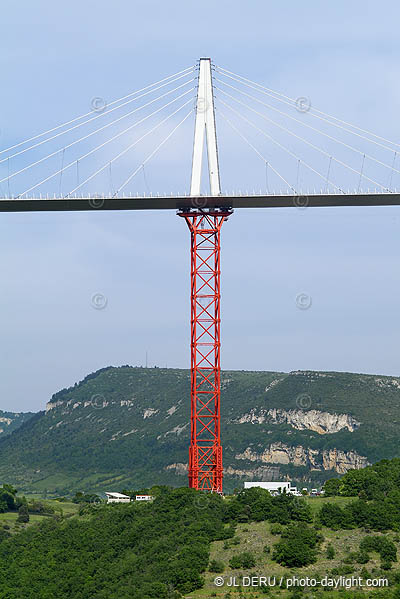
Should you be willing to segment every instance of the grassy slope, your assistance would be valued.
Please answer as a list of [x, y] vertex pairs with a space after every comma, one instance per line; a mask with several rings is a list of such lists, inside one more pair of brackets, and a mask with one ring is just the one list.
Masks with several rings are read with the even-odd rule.
[[[17, 522], [18, 514], [17, 512], [8, 512], [4, 513], [0, 513], [0, 527], [4, 526], [4, 525], [9, 527], [9, 531], [12, 535], [33, 525], [41, 522], [50, 516], [45, 515], [31, 514], [29, 516], [29, 522], [25, 524]], [[51, 506], [55, 511], [56, 514], [61, 514], [67, 517], [73, 516], [77, 514], [80, 506], [71, 502], [60, 502], [52, 500], [43, 500], [39, 495], [27, 495], [27, 499], [40, 499], [41, 503]]]
[[[212, 543], [210, 558], [222, 561], [226, 566], [224, 574], [205, 573], [205, 585], [203, 589], [191, 593], [186, 597], [196, 599], [207, 599], [214, 597], [225, 598], [229, 588], [225, 586], [220, 588], [216, 587], [213, 581], [216, 576], [223, 576], [226, 580], [235, 575], [238, 581], [240, 575], [276, 577], [278, 579], [283, 576], [313, 577], [317, 575], [326, 576], [334, 568], [340, 566], [347, 553], [358, 550], [360, 542], [366, 533], [360, 529], [334, 531], [324, 527], [320, 532], [324, 537], [324, 541], [319, 551], [317, 563], [298, 569], [291, 569], [285, 568], [271, 559], [273, 545], [280, 540], [280, 535], [274, 535], [270, 533], [271, 524], [266, 522], [255, 522], [248, 524], [238, 524], [235, 537], [240, 538], [240, 544], [224, 548], [225, 541], [220, 541]], [[243, 551], [249, 551], [256, 555], [257, 562], [254, 568], [247, 570], [232, 570], [229, 566], [229, 561], [233, 555]], [[358, 576], [364, 566], [369, 572], [380, 569], [380, 559], [378, 555], [371, 553], [371, 560], [366, 564], [353, 564], [354, 573], [348, 576]], [[353, 498], [306, 498], [315, 512], [323, 503], [337, 503], [342, 506]], [[265, 598], [266, 595], [254, 587], [246, 589], [244, 595], [257, 599]], [[329, 561], [325, 556], [325, 550], [328, 544], [332, 544], [335, 550], [335, 558]], [[265, 544], [271, 548], [271, 553], [267, 554], [263, 551]], [[389, 533], [388, 537], [393, 540], [399, 537], [393, 533]], [[395, 543], [400, 557], [400, 541]], [[337, 593], [331, 592], [327, 596], [331, 597]], [[232, 591], [233, 597], [237, 596], [236, 592]], [[285, 595], [289, 593], [282, 590]]]

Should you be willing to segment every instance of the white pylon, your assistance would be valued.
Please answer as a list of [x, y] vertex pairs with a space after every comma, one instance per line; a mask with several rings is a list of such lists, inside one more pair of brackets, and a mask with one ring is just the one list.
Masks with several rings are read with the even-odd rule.
[[213, 91], [212, 82], [211, 58], [201, 58], [200, 63], [196, 111], [192, 167], [191, 185], [190, 196], [200, 196], [203, 151], [204, 147], [204, 135], [206, 131], [206, 137], [208, 160], [208, 166], [211, 195], [216, 196], [221, 194], [218, 158]]

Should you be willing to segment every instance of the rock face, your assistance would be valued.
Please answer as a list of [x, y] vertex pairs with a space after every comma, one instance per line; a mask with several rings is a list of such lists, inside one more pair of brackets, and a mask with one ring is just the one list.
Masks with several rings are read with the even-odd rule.
[[182, 463], [174, 463], [167, 465], [164, 470], [171, 470], [175, 472], [176, 474], [181, 475], [187, 475], [188, 469], [188, 464]]
[[[225, 475], [229, 475], [237, 477], [242, 477], [251, 478], [255, 476], [264, 481], [271, 481], [275, 480], [281, 476], [279, 467], [269, 466], [262, 466], [252, 469], [235, 468], [231, 466], [227, 466], [224, 470]], [[188, 463], [173, 463], [166, 466], [164, 470], [173, 471], [178, 475], [187, 476], [188, 470]]]
[[304, 466], [308, 467], [312, 470], [333, 470], [342, 475], [350, 469], [360, 469], [370, 464], [365, 456], [361, 456], [354, 451], [344, 451], [336, 449], [323, 450], [307, 448], [300, 446], [292, 447], [279, 442], [268, 446], [261, 452], [254, 451], [251, 447], [247, 447], [245, 451], [235, 455], [235, 459], [272, 464], [291, 464], [295, 466]]
[[20, 413], [4, 412], [0, 410], [0, 436], [5, 436], [15, 430], [30, 418], [34, 414], [30, 413]]
[[53, 401], [55, 402], [49, 401], [46, 405], [46, 413], [57, 408], [57, 407], [62, 406], [64, 402], [62, 401]]
[[348, 414], [342, 414], [332, 413], [315, 410], [303, 410], [299, 409], [287, 410], [276, 408], [267, 409], [262, 409], [258, 410], [254, 409], [238, 418], [233, 422], [242, 424], [243, 423], [259, 424], [266, 423], [277, 424], [286, 423], [298, 430], [311, 430], [321, 434], [332, 434], [344, 429], [353, 432], [359, 427], [361, 423]]
[[5, 429], [5, 427], [9, 427], [13, 421], [11, 418], [0, 417], [0, 433], [3, 433]]

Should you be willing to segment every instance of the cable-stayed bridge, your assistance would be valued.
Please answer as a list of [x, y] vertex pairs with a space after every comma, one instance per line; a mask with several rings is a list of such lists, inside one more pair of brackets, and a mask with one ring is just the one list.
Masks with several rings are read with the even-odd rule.
[[[395, 184], [400, 173], [399, 145], [374, 133], [325, 113], [311, 106], [307, 98], [291, 98], [218, 66], [212, 66], [212, 98], [206, 98], [203, 90], [196, 106], [199, 78], [199, 65], [195, 65], [109, 103], [95, 97], [90, 111], [0, 150], [0, 211], [41, 210], [78, 210], [94, 208], [113, 209], [115, 200], [115, 209], [178, 208], [191, 206], [191, 196], [201, 196], [195, 207], [216, 206], [210, 196], [223, 196], [235, 207], [301, 206], [390, 205], [399, 203]], [[224, 188], [208, 192], [199, 186], [173, 191], [150, 189], [145, 177], [158, 157], [166, 156], [186, 139], [185, 153], [192, 152], [191, 139], [196, 112], [210, 115], [209, 102], [213, 102], [218, 129], [218, 161], [227, 154], [241, 176], [240, 164], [253, 158], [252, 185], [233, 190]], [[196, 161], [196, 173], [202, 160], [199, 156]]]
[[[400, 204], [400, 195], [395, 186], [400, 170], [398, 158], [399, 144], [313, 107], [307, 98], [292, 98], [211, 63], [210, 59], [203, 58], [197, 65], [187, 68], [107, 104], [96, 98], [90, 111], [0, 150], [0, 212], [117, 210], [177, 210], [189, 227], [191, 239], [191, 438], [189, 454], [189, 485], [207, 491], [222, 492], [223, 469], [220, 430], [220, 271], [221, 227], [236, 208], [290, 207], [299, 209], [329, 206], [388, 206]], [[160, 168], [159, 157], [168, 162], [163, 174], [171, 175], [174, 153], [191, 154], [191, 181], [186, 193], [149, 191], [148, 178], [150, 167]], [[250, 174], [259, 185], [252, 191], [222, 191], [219, 165], [226, 155], [234, 163], [234, 176]], [[205, 158], [208, 164], [206, 181], [202, 169]]]

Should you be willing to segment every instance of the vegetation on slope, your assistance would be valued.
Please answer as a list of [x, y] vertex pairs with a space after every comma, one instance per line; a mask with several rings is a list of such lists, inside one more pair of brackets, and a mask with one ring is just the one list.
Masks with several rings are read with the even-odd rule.
[[[263, 597], [266, 593], [273, 599], [287, 594], [285, 579], [308, 576], [314, 579], [352, 577], [387, 579], [390, 587], [371, 591], [364, 588], [363, 597], [397, 599], [400, 593], [400, 571], [398, 564], [400, 545], [400, 495], [395, 489], [400, 464], [398, 459], [383, 462], [368, 470], [380, 489], [389, 480], [387, 489], [369, 498], [362, 498], [363, 489], [357, 489], [358, 497], [317, 497], [299, 498], [284, 494], [274, 497], [261, 488], [246, 489], [233, 496], [206, 495], [191, 489], [153, 488], [154, 502], [106, 505], [91, 504], [88, 496], [76, 494], [80, 516], [51, 518], [10, 536], [7, 530], [0, 531], [0, 586], [2, 599], [65, 598], [92, 599], [179, 599], [183, 594], [195, 598]], [[240, 586], [241, 577], [267, 575], [283, 581], [281, 587], [230, 590], [227, 584], [232, 575]], [[315, 596], [347, 599], [351, 594], [342, 588], [339, 593], [315, 591]], [[368, 513], [378, 513], [386, 517], [372, 520], [367, 517]], [[217, 575], [223, 578], [223, 586], [216, 586], [213, 581]], [[338, 514], [350, 514], [353, 520], [337, 518]], [[293, 597], [301, 596], [301, 588], [290, 592]], [[3, 491], [17, 497], [12, 488], [6, 487]]]
[[8, 412], [0, 410], [0, 438], [3, 438], [15, 431], [23, 424], [29, 420], [35, 413], [30, 412], [22, 413], [23, 412], [18, 413]]
[[127, 505], [89, 506], [81, 510], [82, 517], [59, 521], [49, 520], [36, 527], [32, 527], [11, 538], [3, 539], [0, 545], [0, 580], [1, 596], [5, 599], [54, 599], [85, 599], [89, 597], [101, 599], [149, 599], [179, 598], [182, 594], [201, 587], [203, 583], [201, 574], [208, 566], [210, 541], [227, 538], [232, 535], [231, 529], [223, 523], [223, 500], [217, 496], [209, 498], [207, 505], [196, 506], [197, 492], [187, 489], [168, 490], [164, 488], [152, 504], [134, 503]]
[[[188, 371], [156, 368], [136, 368], [125, 366], [117, 368], [109, 367], [87, 376], [83, 381], [54, 395], [51, 400], [52, 410], [37, 414], [12, 434], [0, 441], [0, 480], [7, 480], [26, 490], [64, 494], [79, 490], [102, 490], [118, 485], [132, 488], [157, 484], [180, 485], [185, 481], [189, 438], [189, 410], [190, 380]], [[400, 431], [400, 378], [337, 373], [294, 372], [290, 373], [228, 371], [222, 374], [222, 434], [224, 451], [225, 489], [231, 491], [245, 480], [287, 476], [298, 482], [307, 481], [315, 485], [337, 474], [331, 470], [316, 469], [308, 463], [300, 464], [269, 463], [262, 455], [274, 443], [316, 452], [355, 452], [371, 461], [396, 456]], [[252, 414], [258, 415], [272, 409], [307, 412], [320, 411], [330, 414], [347, 414], [362, 424], [352, 432], [344, 428], [332, 434], [322, 434], [310, 429], [299, 430], [285, 422], [275, 423], [266, 417], [260, 420], [248, 418]], [[246, 457], [246, 449], [253, 453], [252, 457]]]

